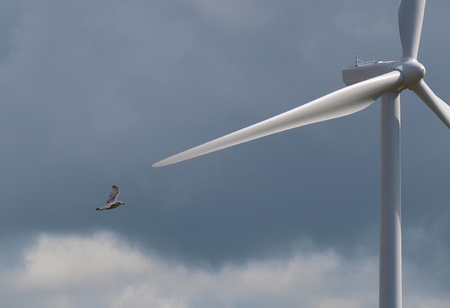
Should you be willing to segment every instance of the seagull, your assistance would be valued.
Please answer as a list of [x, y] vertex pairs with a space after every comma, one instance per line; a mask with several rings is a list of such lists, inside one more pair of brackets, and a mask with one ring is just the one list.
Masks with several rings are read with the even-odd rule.
[[117, 186], [113, 185], [110, 193], [109, 198], [106, 202], [106, 205], [102, 207], [98, 208], [95, 209], [99, 211], [113, 209], [118, 207], [119, 206], [125, 204], [121, 201], [117, 201], [117, 198], [120, 192], [120, 190]]

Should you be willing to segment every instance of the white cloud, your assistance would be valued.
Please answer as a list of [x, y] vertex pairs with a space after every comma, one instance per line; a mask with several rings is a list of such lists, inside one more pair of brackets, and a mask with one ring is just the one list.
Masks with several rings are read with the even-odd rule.
[[[287, 260], [270, 260], [253, 262], [240, 266], [227, 265], [218, 271], [211, 271], [201, 268], [193, 268], [177, 263], [164, 261], [154, 256], [145, 254], [121, 241], [112, 233], [99, 233], [89, 237], [41, 235], [33, 247], [24, 252], [23, 263], [20, 268], [13, 269], [9, 279], [1, 281], [3, 285], [12, 285], [2, 297], [24, 300], [23, 294], [27, 294], [26, 301], [36, 307], [110, 307], [114, 308], [131, 307], [183, 308], [194, 307], [332, 307], [343, 308], [376, 307], [378, 299], [378, 287], [377, 258], [361, 258], [353, 260], [347, 260], [332, 251], [316, 253], [299, 253]], [[431, 307], [448, 307], [450, 302], [449, 298], [438, 298], [424, 294], [418, 291], [404, 303], [414, 308]], [[427, 283], [420, 280], [410, 285], [420, 291], [420, 283]]]
[[100, 285], [104, 287], [120, 279], [135, 278], [141, 271], [149, 271], [147, 259], [137, 251], [123, 245], [113, 235], [106, 233], [100, 233], [90, 238], [85, 238], [74, 236], [60, 236], [60, 237], [45, 235], [40, 236], [36, 245], [26, 252], [24, 260], [24, 268], [20, 270], [14, 280], [18, 288], [29, 290], [34, 289], [45, 291], [61, 290], [73, 288], [82, 289]]

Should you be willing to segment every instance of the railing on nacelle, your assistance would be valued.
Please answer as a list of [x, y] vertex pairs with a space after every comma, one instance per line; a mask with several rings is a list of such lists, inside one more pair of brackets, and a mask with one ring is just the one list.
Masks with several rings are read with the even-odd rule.
[[392, 71], [397, 63], [399, 61], [380, 61], [364, 62], [357, 60], [356, 65], [343, 68], [342, 72], [342, 76], [345, 84], [348, 86], [368, 79], [379, 76]]

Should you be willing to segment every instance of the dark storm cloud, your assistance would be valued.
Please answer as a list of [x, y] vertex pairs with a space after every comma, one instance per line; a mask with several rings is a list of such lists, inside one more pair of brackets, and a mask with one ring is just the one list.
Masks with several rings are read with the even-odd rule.
[[[289, 251], [300, 241], [308, 238], [321, 249], [332, 247], [350, 256], [362, 245], [376, 254], [378, 247], [379, 192], [379, 103], [355, 115], [287, 132], [172, 166], [154, 169], [150, 165], [160, 159], [292, 108], [342, 87], [340, 68], [353, 64], [355, 51], [362, 60], [371, 60], [372, 52], [378, 60], [398, 59], [400, 53], [395, 2], [328, 1], [232, 2], [230, 7], [219, 1], [216, 7], [208, 1], [110, 1], [22, 2], [13, 7], [5, 2], [0, 3], [9, 13], [0, 34], [2, 62], [0, 73], [0, 153], [2, 157], [2, 214], [0, 221], [2, 234], [50, 232], [59, 233], [85, 233], [106, 229], [121, 233], [124, 237], [164, 256], [194, 263], [223, 264], [262, 258]], [[433, 233], [443, 252], [448, 253], [450, 244], [445, 235], [450, 227], [441, 218], [449, 216], [448, 163], [450, 132], [414, 95], [403, 95], [404, 225], [407, 230], [427, 230], [439, 219], [441, 227]], [[429, 5], [426, 15], [420, 59], [428, 69], [430, 86], [445, 100], [450, 101], [450, 91], [445, 85], [445, 69], [450, 63], [443, 55], [448, 48], [445, 18], [437, 18], [448, 4], [442, 1]], [[94, 209], [104, 203], [112, 183], [122, 188], [121, 199], [127, 204], [102, 216]], [[408, 259], [427, 260], [420, 248], [422, 241], [413, 236], [404, 238]], [[432, 256], [427, 266], [435, 268], [443, 262]]]

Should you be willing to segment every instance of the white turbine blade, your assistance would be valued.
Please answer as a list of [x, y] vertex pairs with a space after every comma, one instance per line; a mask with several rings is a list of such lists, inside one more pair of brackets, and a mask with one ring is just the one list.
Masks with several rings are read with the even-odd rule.
[[386, 74], [358, 83], [336, 91], [313, 101], [281, 114], [243, 129], [206, 143], [172, 156], [156, 163], [152, 166], [158, 167], [175, 163], [242, 143], [290, 129], [310, 124], [345, 116], [361, 110], [367, 107], [388, 90], [403, 82], [403, 74], [396, 70]]
[[417, 59], [420, 42], [420, 38], [422, 30], [423, 19], [424, 15], [426, 0], [400, 0], [398, 11], [398, 18], [400, 35], [403, 53], [403, 58], [410, 58]]
[[418, 84], [413, 90], [428, 106], [442, 121], [446, 126], [450, 128], [450, 106], [440, 99], [429, 87], [422, 79]]

